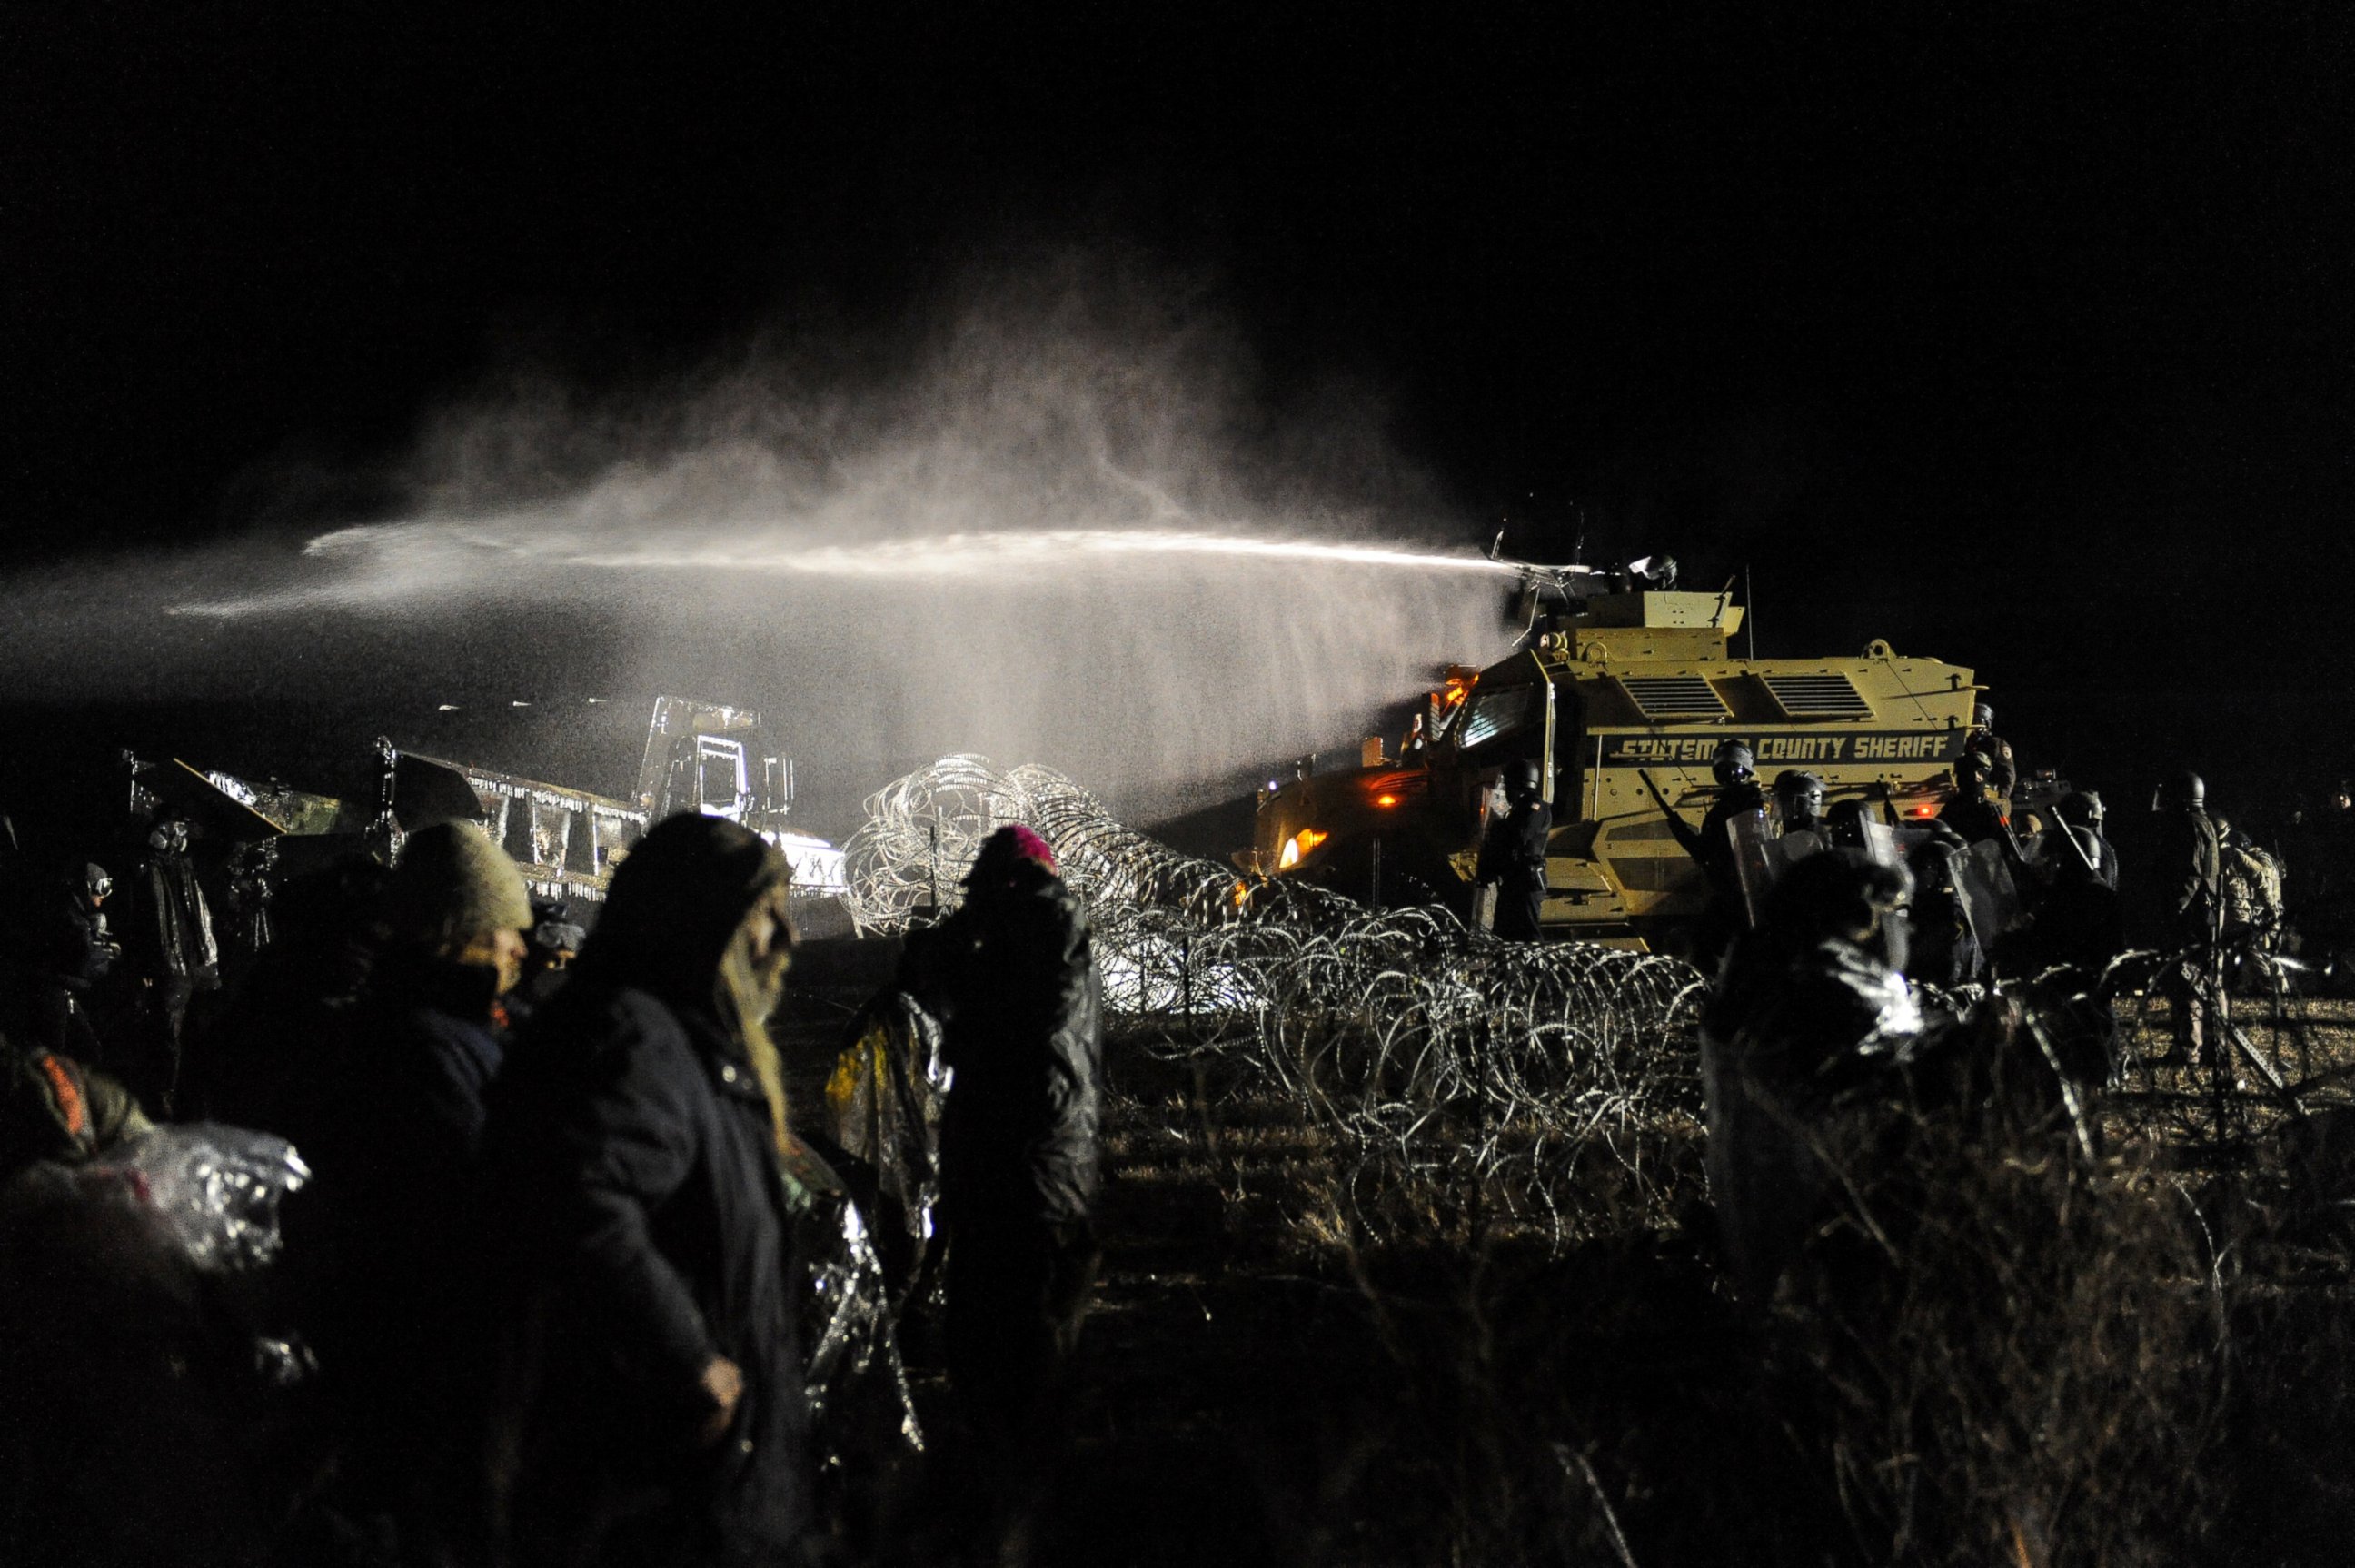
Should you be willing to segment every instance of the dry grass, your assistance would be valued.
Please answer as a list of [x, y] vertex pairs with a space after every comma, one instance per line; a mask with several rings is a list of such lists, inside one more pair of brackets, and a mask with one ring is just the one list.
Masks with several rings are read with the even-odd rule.
[[[1893, 1107], [1836, 1130], [1849, 1191], [1764, 1313], [1738, 1311], [1717, 1264], [1700, 1165], [1701, 1131], [1681, 1090], [1614, 1140], [1550, 1138], [1548, 1121], [1471, 1124], [1491, 1147], [1527, 1149], [1529, 1160], [1416, 1159], [1418, 1142], [1369, 1139], [1317, 1099], [1273, 1093], [1247, 1058], [1184, 1078], [1131, 1019], [1127, 1059], [1178, 1087], [1126, 1107], [1115, 1142], [1122, 1184], [1196, 1186], [1216, 1195], [1221, 1253], [1205, 1278], [1232, 1295], [1259, 1276], [1321, 1278], [1359, 1300], [1354, 1379], [1328, 1365], [1306, 1399], [1348, 1412], [1348, 1440], [1301, 1480], [1299, 1454], [1259, 1455], [1286, 1561], [1339, 1563], [2024, 1563], [2339, 1562], [2355, 1509], [2350, 1278], [2355, 1278], [2355, 1115], [2333, 1115], [2330, 1085], [2355, 1057], [2355, 1008], [2304, 1003], [2249, 1033], [2307, 1088], [2307, 1115], [2242, 1089], [2219, 1120], [2213, 1083], [2179, 1068], [2134, 1064], [2168, 1029], [2163, 1006], [2122, 1008], [2130, 1066], [2105, 1108], [2108, 1153], [2089, 1163], [2052, 1129], [1988, 1114], [1927, 1116]], [[1575, 1225], [1561, 1224], [1524, 1181], [1547, 1161], [1542, 1189], [1579, 1192]], [[1425, 1104], [1417, 1139], [1455, 1136], [1460, 1107]]]

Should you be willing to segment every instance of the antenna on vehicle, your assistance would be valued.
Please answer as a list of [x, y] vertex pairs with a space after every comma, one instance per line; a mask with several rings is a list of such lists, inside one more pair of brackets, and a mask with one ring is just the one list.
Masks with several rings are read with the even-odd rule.
[[1745, 561], [1742, 571], [1743, 593], [1745, 612], [1743, 624], [1746, 640], [1745, 659], [1755, 660], [1755, 608], [1751, 581], [1751, 566]]

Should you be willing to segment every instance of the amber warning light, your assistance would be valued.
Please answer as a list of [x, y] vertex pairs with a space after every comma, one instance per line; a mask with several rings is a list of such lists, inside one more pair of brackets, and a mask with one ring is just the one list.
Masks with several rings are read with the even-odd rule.
[[1284, 841], [1279, 856], [1279, 869], [1288, 869], [1297, 866], [1305, 856], [1312, 851], [1328, 837], [1327, 833], [1309, 828], [1303, 828]]

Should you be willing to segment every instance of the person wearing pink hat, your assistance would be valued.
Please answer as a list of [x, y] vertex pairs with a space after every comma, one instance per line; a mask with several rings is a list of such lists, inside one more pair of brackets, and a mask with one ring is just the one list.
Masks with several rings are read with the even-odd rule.
[[940, 925], [911, 935], [901, 979], [906, 989], [943, 1022], [943, 1058], [953, 1072], [941, 1130], [942, 1209], [949, 1232], [944, 1345], [951, 1379], [989, 1461], [1018, 1473], [1053, 1435], [1060, 1387], [1100, 1261], [1092, 1218], [1098, 1189], [1103, 1023], [1101, 992], [1084, 907], [1060, 876], [1052, 848], [1028, 827], [1009, 824], [986, 839], [967, 877], [964, 904]]

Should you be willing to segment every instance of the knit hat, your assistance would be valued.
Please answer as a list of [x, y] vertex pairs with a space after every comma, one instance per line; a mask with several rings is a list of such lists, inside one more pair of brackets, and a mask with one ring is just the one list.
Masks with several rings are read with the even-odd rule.
[[1057, 862], [1051, 848], [1039, 834], [1022, 825], [1008, 825], [996, 829], [983, 843], [964, 883], [969, 886], [1001, 879], [1022, 861], [1032, 862], [1050, 875], [1059, 874]]
[[503, 929], [522, 931], [533, 925], [533, 912], [523, 878], [513, 860], [474, 823], [451, 821], [432, 825], [410, 835], [387, 886], [384, 906], [385, 920], [395, 937], [425, 941], [449, 941], [483, 937]]

